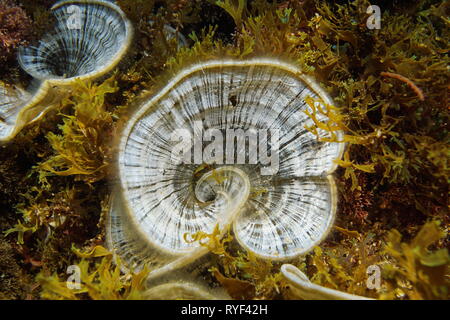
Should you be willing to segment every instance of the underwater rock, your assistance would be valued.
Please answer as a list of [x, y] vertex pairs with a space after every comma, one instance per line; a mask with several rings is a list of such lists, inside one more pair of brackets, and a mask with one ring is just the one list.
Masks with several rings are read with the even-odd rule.
[[[223, 232], [230, 226], [241, 246], [263, 259], [284, 260], [296, 257], [307, 252], [327, 235], [334, 221], [337, 194], [331, 173], [337, 168], [333, 160], [340, 157], [344, 147], [342, 143], [321, 142], [304, 127], [314, 122], [303, 112], [309, 107], [304, 98], [311, 97], [331, 105], [331, 100], [317, 84], [294, 66], [275, 59], [254, 59], [242, 61], [222, 60], [205, 62], [184, 69], [154, 96], [147, 100], [130, 119], [121, 137], [117, 164], [119, 173], [118, 185], [114, 193], [107, 230], [108, 245], [129, 267], [138, 268], [146, 264], [151, 268], [150, 278], [155, 278], [194, 262], [209, 251], [204, 247], [187, 241], [188, 236], [200, 231], [211, 233], [218, 224]], [[247, 135], [249, 146], [247, 151], [245, 137], [239, 142], [239, 137], [230, 137], [229, 132]], [[259, 161], [250, 147], [256, 145], [252, 137], [258, 137]], [[179, 134], [183, 135], [181, 152], [173, 152], [180, 145]], [[206, 150], [210, 150], [213, 143], [216, 148], [209, 159]], [[324, 130], [320, 136], [329, 136]], [[271, 152], [270, 163], [266, 161]]]

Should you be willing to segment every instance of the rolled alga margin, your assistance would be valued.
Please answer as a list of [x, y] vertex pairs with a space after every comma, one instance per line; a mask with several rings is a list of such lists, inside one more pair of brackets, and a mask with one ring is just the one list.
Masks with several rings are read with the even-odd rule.
[[27, 15], [24, 10], [13, 1], [11, 0], [3, 0], [0, 4], [0, 62], [2, 65], [13, 58], [15, 56], [17, 48], [27, 43], [31, 36], [32, 24], [31, 20]]

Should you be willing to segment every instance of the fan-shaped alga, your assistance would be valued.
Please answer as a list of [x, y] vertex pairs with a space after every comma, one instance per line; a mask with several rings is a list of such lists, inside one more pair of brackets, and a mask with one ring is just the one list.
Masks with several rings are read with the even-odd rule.
[[[188, 6], [181, 0], [168, 1], [160, 6], [154, 6], [152, 1], [121, 0], [117, 2], [133, 22], [137, 34], [133, 48], [126, 60], [128, 67], [122, 67], [112, 79], [97, 84], [74, 83], [74, 90], [85, 94], [67, 98], [58, 110], [51, 111], [38, 122], [26, 127], [0, 154], [0, 223], [2, 232], [9, 230], [5, 239], [14, 249], [24, 272], [36, 277], [36, 286], [30, 286], [17, 274], [11, 273], [21, 290], [15, 297], [72, 298], [108, 298], [102, 294], [120, 271], [110, 262], [111, 256], [98, 247], [104, 239], [104, 223], [110, 191], [106, 178], [114, 175], [111, 165], [114, 154], [114, 137], [128, 117], [126, 111], [143, 89], [155, 93], [176, 73], [190, 64], [211, 59], [233, 58], [274, 57], [290, 61], [319, 82], [333, 98], [336, 105], [315, 108], [312, 100], [309, 115], [314, 123], [308, 130], [344, 131], [343, 141], [347, 147], [336, 174], [339, 197], [336, 223], [328, 238], [310, 253], [292, 262], [315, 284], [361, 296], [389, 299], [448, 299], [448, 235], [449, 217], [447, 203], [448, 181], [448, 42], [448, 4], [438, 1], [397, 2], [382, 7], [381, 30], [366, 27], [368, 1], [357, 1], [344, 5], [321, 1], [221, 1], [219, 6], [199, 0]], [[211, 282], [219, 282], [233, 298], [299, 298], [281, 272], [281, 263], [261, 259], [237, 246], [232, 233], [220, 231], [194, 233], [188, 240], [199, 241], [212, 252], [208, 268], [202, 275]], [[65, 284], [67, 265], [78, 264], [83, 272], [83, 278], [94, 282], [99, 291], [62, 293], [57, 288]], [[153, 40], [165, 23], [190, 36], [191, 47], [179, 48], [175, 40], [162, 43]], [[114, 298], [139, 297], [133, 289], [142, 290], [139, 273], [128, 282], [114, 289], [119, 294]], [[372, 290], [366, 286], [368, 266], [379, 265], [381, 272], [381, 288]], [[99, 111], [85, 118], [85, 104], [95, 104]], [[234, 30], [219, 24], [217, 19], [234, 23]], [[331, 122], [321, 123], [319, 113], [325, 113]], [[80, 145], [87, 151], [80, 155], [77, 151]], [[99, 279], [99, 274], [114, 275]], [[157, 22], [151, 26], [146, 24], [149, 20]]]

